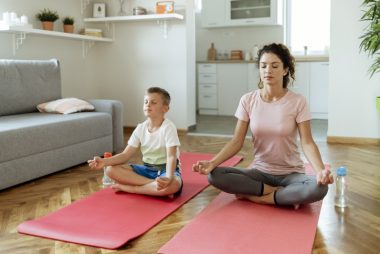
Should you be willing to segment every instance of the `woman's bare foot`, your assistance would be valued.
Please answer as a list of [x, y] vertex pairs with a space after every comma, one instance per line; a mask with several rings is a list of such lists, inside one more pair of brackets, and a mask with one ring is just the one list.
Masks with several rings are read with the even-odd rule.
[[255, 203], [264, 204], [274, 204], [274, 192], [268, 194], [267, 195], [259, 196], [248, 195], [238, 194], [235, 195], [237, 199], [245, 199], [251, 201]]
[[274, 192], [279, 189], [283, 187], [279, 186], [273, 186], [264, 184], [263, 196]]
[[235, 194], [236, 199], [244, 199], [245, 198], [244, 195], [240, 194]]

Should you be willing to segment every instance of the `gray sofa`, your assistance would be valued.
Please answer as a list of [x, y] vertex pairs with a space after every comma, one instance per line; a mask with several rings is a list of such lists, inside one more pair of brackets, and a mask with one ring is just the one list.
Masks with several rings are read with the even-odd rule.
[[47, 113], [39, 113], [36, 108], [38, 104], [61, 98], [61, 88], [60, 65], [56, 59], [50, 60], [0, 60], [0, 189], [2, 189], [58, 171], [83, 163], [95, 155], [101, 155], [106, 151], [118, 152], [124, 148], [122, 112], [122, 105], [119, 101], [111, 100], [93, 100], [89, 101], [95, 108], [95, 112], [81, 112], [67, 115]]

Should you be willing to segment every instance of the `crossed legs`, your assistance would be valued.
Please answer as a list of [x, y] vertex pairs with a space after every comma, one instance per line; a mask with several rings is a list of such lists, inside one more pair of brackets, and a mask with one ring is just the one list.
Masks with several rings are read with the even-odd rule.
[[171, 182], [167, 188], [159, 190], [157, 188], [157, 182], [153, 179], [148, 178], [140, 175], [134, 172], [131, 166], [127, 165], [117, 165], [115, 166], [107, 167], [106, 174], [112, 179], [117, 182], [111, 187], [117, 191], [122, 191], [130, 193], [142, 194], [154, 196], [167, 196], [171, 197], [181, 188], [182, 184], [182, 180], [178, 176], [174, 176], [174, 180]]
[[224, 167], [218, 167], [209, 174], [209, 182], [217, 188], [228, 193], [236, 194], [238, 198], [244, 198], [257, 203], [284, 205], [293, 205], [297, 209], [299, 204], [304, 204], [314, 202], [322, 199], [327, 194], [328, 188], [326, 185], [317, 185], [316, 181], [314, 177], [299, 173], [294, 173], [287, 175], [277, 176], [264, 173], [256, 169], [244, 169]]

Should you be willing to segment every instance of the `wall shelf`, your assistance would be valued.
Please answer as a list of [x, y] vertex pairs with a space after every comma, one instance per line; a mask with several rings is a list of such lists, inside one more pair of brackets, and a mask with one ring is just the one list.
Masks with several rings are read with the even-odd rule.
[[113, 16], [101, 18], [85, 18], [84, 21], [87, 22], [116, 22], [131, 21], [135, 21], [160, 20], [174, 20], [178, 19], [179, 20], [183, 20], [184, 16], [180, 14], [174, 13], [170, 14], [148, 14], [144, 15], [124, 16]]
[[109, 23], [112, 23], [113, 29], [114, 32], [114, 23], [117, 22], [122, 22], [143, 21], [157, 21], [158, 24], [162, 26], [162, 30], [163, 36], [166, 40], [167, 39], [168, 31], [168, 22], [171, 20], [183, 20], [184, 16], [180, 14], [176, 13], [172, 13], [170, 14], [148, 14], [144, 15], [122, 16], [113, 16], [101, 18], [86, 18], [85, 17], [84, 22], [105, 22], [106, 24], [107, 29], [110, 30], [109, 25]]
[[57, 37], [61, 37], [69, 39], [80, 40], [83, 42], [83, 57], [85, 57], [88, 51], [92, 46], [96, 42], [112, 42], [113, 40], [109, 38], [105, 38], [76, 34], [59, 32], [57, 31], [50, 31], [38, 29], [34, 29], [26, 26], [0, 26], [0, 32], [4, 32], [13, 34], [13, 54], [15, 55], [17, 50], [23, 43], [26, 38], [26, 34], [36, 34], [40, 35]]
[[[82, 42], [82, 47], [83, 57], [87, 57], [86, 56], [89, 50], [96, 42], [111, 42], [115, 39], [104, 37], [98, 37], [78, 34], [66, 33], [55, 31], [50, 31], [39, 29], [34, 29], [29, 26], [12, 26], [2, 25], [0, 28], [0, 33], [11, 33], [13, 36], [13, 55], [15, 55], [17, 51], [26, 39], [27, 34], [34, 34], [46, 36], [59, 37], [68, 39], [81, 40]], [[162, 26], [163, 32], [163, 36], [166, 40], [167, 37], [168, 25], [167, 21], [172, 20], [183, 20], [184, 16], [180, 14], [175, 13], [171, 14], [150, 14], [146, 15], [124, 16], [116, 16], [101, 18], [87, 18], [83, 20], [86, 22], [105, 22], [109, 30], [109, 23], [112, 23], [112, 26], [115, 22], [138, 21], [146, 21], [153, 20], [158, 22]], [[87, 4], [88, 0], [82, 0], [82, 9], [84, 9]], [[114, 25], [113, 28], [114, 31]]]

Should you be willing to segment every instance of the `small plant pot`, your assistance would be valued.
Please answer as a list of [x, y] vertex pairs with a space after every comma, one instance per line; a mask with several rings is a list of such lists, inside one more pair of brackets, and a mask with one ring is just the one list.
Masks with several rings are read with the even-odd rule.
[[74, 31], [74, 26], [72, 25], [64, 25], [63, 28], [65, 33], [73, 33]]
[[42, 24], [43, 31], [44, 30], [53, 31], [54, 27], [54, 22], [47, 21], [43, 21]]
[[379, 95], [376, 99], [376, 105], [378, 110], [380, 111], [380, 97]]

